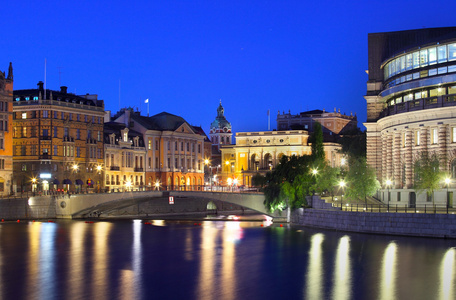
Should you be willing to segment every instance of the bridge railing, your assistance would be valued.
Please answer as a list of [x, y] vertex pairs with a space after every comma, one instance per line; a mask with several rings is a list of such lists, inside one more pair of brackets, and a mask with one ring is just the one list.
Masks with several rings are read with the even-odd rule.
[[343, 211], [358, 212], [367, 212], [378, 213], [382, 212], [397, 213], [413, 213], [436, 214], [456, 214], [456, 208], [448, 207], [445, 205], [426, 204], [424, 205], [414, 205], [412, 206], [408, 204], [401, 205], [373, 204], [361, 204], [339, 203], [337, 204], [333, 204], [333, 207], [339, 208]]

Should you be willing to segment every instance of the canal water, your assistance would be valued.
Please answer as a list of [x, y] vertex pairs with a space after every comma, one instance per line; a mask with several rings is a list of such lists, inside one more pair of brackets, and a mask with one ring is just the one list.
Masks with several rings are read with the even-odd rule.
[[196, 221], [130, 220], [126, 221], [103, 221], [91, 223], [75, 221], [0, 223], [0, 299], [230, 299], [456, 299], [455, 252], [456, 240], [397, 237], [336, 232], [261, 222], [233, 221]]

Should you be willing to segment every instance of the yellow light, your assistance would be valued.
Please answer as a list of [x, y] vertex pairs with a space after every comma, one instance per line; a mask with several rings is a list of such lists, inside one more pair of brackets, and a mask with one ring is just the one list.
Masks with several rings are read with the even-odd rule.
[[131, 181], [127, 181], [125, 184], [127, 188], [131, 187], [132, 183]]
[[230, 178], [227, 179], [228, 185], [231, 185], [232, 183], [232, 179]]
[[344, 158], [341, 159], [341, 164], [342, 166], [345, 165], [346, 161], [346, 159]]
[[318, 171], [317, 169], [313, 169], [312, 172], [313, 175], [315, 175], [319, 172]]
[[228, 160], [224, 163], [227, 165], [229, 165], [229, 161]]
[[343, 188], [343, 186], [344, 188], [346, 184], [343, 180], [339, 182], [339, 186]]
[[101, 171], [102, 167], [101, 165], [97, 165], [97, 168], [96, 166], [97, 171]]
[[78, 168], [78, 166], [79, 165], [75, 164], [72, 166], [73, 170], [77, 170]]
[[210, 162], [209, 161], [208, 159], [205, 159], [204, 162], [206, 165]]
[[34, 183], [35, 184], [37, 180], [36, 178], [32, 178], [32, 183]]
[[451, 179], [449, 178], [445, 178], [445, 184], [448, 185], [450, 183]]
[[233, 182], [234, 185], [237, 185], [238, 184], [238, 180], [236, 179], [234, 179]]

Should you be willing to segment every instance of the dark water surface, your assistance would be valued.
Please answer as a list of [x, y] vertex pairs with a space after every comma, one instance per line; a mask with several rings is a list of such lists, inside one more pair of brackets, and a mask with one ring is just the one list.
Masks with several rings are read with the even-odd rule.
[[456, 299], [455, 268], [455, 240], [396, 237], [332, 232], [277, 224], [270, 226], [260, 222], [212, 221], [195, 222], [191, 221], [152, 221], [150, 225], [141, 221], [121, 221], [86, 223], [82, 221], [57, 221], [56, 223], [42, 222], [0, 223], [0, 299], [209, 299]]

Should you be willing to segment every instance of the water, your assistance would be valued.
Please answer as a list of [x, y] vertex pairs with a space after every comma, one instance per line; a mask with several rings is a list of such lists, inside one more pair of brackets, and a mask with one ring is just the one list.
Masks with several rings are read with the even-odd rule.
[[262, 222], [208, 221], [199, 222], [189, 221], [152, 221], [150, 225], [141, 221], [121, 221], [86, 223], [82, 221], [57, 221], [56, 223], [40, 222], [0, 223], [0, 299], [245, 299], [456, 299], [455, 265], [455, 241], [434, 239], [381, 236], [326, 231], [275, 224], [271, 226]]

